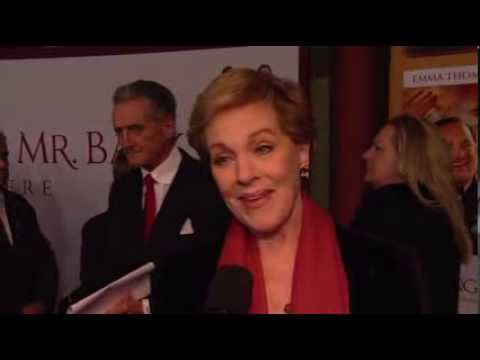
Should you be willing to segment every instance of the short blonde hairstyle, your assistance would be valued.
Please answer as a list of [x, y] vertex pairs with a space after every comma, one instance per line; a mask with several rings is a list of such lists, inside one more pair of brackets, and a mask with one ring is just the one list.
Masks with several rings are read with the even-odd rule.
[[247, 68], [233, 68], [224, 72], [216, 78], [198, 95], [191, 115], [188, 136], [189, 143], [199, 154], [202, 160], [208, 160], [209, 156], [205, 136], [205, 130], [214, 117], [224, 111], [244, 106], [252, 103], [264, 101], [270, 103], [276, 113], [280, 129], [296, 144], [310, 144], [314, 137], [314, 123], [308, 102], [300, 86], [292, 81], [276, 77], [269, 71], [255, 70]]

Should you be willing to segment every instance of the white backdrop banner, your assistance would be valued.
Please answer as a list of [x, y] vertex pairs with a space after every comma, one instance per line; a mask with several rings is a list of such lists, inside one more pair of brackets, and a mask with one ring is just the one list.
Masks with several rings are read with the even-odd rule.
[[[0, 126], [8, 137], [11, 165], [10, 189], [24, 195], [36, 209], [41, 227], [54, 249], [61, 274], [59, 296], [63, 297], [79, 285], [79, 271], [81, 236], [81, 228], [89, 218], [106, 210], [109, 187], [112, 180], [111, 160], [115, 150], [116, 142], [111, 121], [111, 97], [116, 87], [138, 79], [155, 80], [170, 88], [176, 96], [178, 103], [177, 127], [179, 132], [186, 133], [189, 115], [197, 94], [226, 66], [245, 66], [257, 68], [260, 64], [269, 64], [276, 75], [298, 81], [299, 57], [299, 48], [294, 46], [263, 47], [259, 46], [209, 49], [143, 54], [15, 60], [0, 60]], [[186, 137], [182, 136], [179, 141], [180, 145], [193, 155], [194, 151], [188, 146]]]

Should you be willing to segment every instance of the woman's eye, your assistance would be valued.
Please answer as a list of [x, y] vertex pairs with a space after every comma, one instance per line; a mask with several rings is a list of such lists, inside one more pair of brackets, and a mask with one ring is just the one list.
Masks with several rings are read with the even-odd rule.
[[255, 151], [256, 153], [261, 155], [270, 153], [274, 149], [273, 145], [260, 145], [255, 148]]
[[218, 156], [213, 158], [213, 164], [217, 166], [221, 166], [226, 164], [228, 162], [229, 158], [228, 156]]

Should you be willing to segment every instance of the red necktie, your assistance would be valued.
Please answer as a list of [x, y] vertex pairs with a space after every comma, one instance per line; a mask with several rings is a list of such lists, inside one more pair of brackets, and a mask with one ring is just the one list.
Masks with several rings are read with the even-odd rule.
[[144, 179], [144, 183], [146, 187], [145, 195], [144, 200], [144, 211], [145, 215], [144, 230], [144, 238], [145, 242], [148, 241], [156, 216], [156, 199], [154, 185], [156, 182], [149, 173]]

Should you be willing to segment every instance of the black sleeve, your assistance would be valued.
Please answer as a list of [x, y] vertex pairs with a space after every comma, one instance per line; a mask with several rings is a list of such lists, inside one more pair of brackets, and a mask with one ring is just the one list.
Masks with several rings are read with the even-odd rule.
[[33, 284], [30, 298], [32, 302], [38, 301], [42, 303], [46, 306], [47, 312], [53, 312], [58, 290], [59, 273], [54, 253], [51, 248], [49, 243], [42, 233], [38, 224], [37, 217], [32, 206], [25, 201], [25, 224], [29, 231], [29, 235], [35, 256], [34, 259]]
[[107, 235], [108, 217], [108, 212], [106, 212], [90, 218], [82, 228], [81, 260], [80, 265], [80, 280], [83, 285], [95, 282], [95, 279], [98, 278], [101, 270], [100, 266], [103, 264], [105, 255], [105, 243]]
[[427, 229], [417, 240], [416, 251], [421, 263], [422, 276], [424, 277], [430, 299], [432, 309], [432, 313], [445, 314], [454, 314], [458, 312], [459, 287], [460, 269], [460, 259], [458, 250], [454, 241], [452, 229], [447, 219], [441, 220], [441, 216], [436, 223], [431, 222], [426, 224]]

